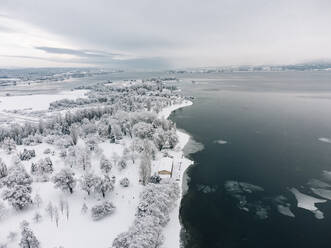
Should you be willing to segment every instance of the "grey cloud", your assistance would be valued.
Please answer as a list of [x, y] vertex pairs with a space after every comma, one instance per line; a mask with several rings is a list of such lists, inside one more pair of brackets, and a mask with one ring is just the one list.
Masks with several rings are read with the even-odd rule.
[[62, 54], [73, 55], [81, 57], [108, 57], [119, 56], [122, 54], [114, 53], [110, 53], [102, 51], [92, 50], [78, 50], [65, 48], [49, 47], [41, 46], [39, 47], [35, 47], [36, 49], [44, 51], [48, 53], [57, 54]]
[[[24, 0], [3, 0], [1, 4], [2, 9], [6, 15], [32, 24], [57, 35], [64, 37], [81, 48], [97, 48], [101, 51], [120, 51], [141, 58], [138, 64], [156, 60], [168, 61], [164, 64], [174, 64], [184, 66], [203, 66], [223, 64], [291, 63], [309, 60], [331, 57], [331, 33], [327, 31], [331, 22], [331, 2], [326, 0], [279, 0], [275, 1], [265, 0], [180, 0], [170, 0], [166, 1], [144, 0], [136, 1], [124, 0], [120, 1], [114, 0], [59, 0], [55, 1], [35, 0], [33, 2]], [[51, 48], [40, 45], [39, 50], [55, 54], [69, 54], [78, 56], [83, 60], [88, 58], [97, 61], [112, 61], [112, 54], [96, 53], [88, 54], [88, 50], [74, 50], [58, 48]]]

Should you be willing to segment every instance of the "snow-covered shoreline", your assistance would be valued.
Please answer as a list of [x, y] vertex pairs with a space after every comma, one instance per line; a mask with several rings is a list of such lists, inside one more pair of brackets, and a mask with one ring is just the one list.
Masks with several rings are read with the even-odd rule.
[[[175, 207], [170, 214], [170, 219], [169, 223], [165, 227], [163, 233], [165, 238], [164, 243], [162, 247], [167, 248], [171, 248], [180, 247], [180, 233], [182, 228], [179, 217], [180, 205], [182, 199], [183, 193], [183, 177], [186, 171], [193, 162], [184, 156], [183, 149], [188, 142], [190, 138], [188, 134], [182, 131], [176, 130], [179, 140], [179, 142], [176, 148], [171, 153], [175, 160], [177, 165], [180, 164], [179, 167], [175, 168], [173, 177], [174, 177], [181, 187], [180, 188], [180, 198], [178, 199]], [[158, 115], [161, 118], [168, 118], [172, 112], [178, 109], [189, 106], [193, 104], [191, 101], [186, 100], [180, 104], [175, 104], [169, 107], [164, 108]]]

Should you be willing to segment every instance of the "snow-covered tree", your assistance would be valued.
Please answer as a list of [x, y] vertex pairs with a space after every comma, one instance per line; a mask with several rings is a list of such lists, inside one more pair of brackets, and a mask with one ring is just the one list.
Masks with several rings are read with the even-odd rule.
[[31, 174], [36, 176], [42, 181], [48, 181], [48, 176], [53, 173], [53, 164], [50, 158], [49, 157], [45, 157], [47, 158], [41, 159], [38, 162], [34, 163], [31, 164]]
[[36, 212], [33, 217], [33, 221], [36, 223], [40, 223], [42, 220], [42, 215], [38, 212]]
[[70, 134], [73, 144], [76, 145], [79, 137], [77, 127], [71, 127], [70, 130]]
[[114, 187], [114, 183], [107, 174], [102, 177], [98, 177], [98, 180], [95, 189], [96, 192], [101, 194], [104, 199], [106, 195], [109, 192], [113, 191]]
[[82, 206], [81, 211], [81, 212], [84, 216], [87, 212], [88, 210], [88, 208], [86, 204], [85, 202]]
[[6, 154], [11, 154], [15, 149], [16, 151], [16, 144], [14, 140], [8, 137], [6, 137], [3, 141], [2, 145], [3, 149], [8, 153]]
[[145, 139], [143, 142], [143, 152], [147, 154], [150, 158], [155, 159], [157, 151], [157, 147], [155, 146], [154, 142], [153, 142], [149, 140]]
[[61, 214], [65, 213], [64, 212], [65, 207], [66, 203], [64, 199], [62, 197], [59, 202], [59, 203]]
[[49, 217], [50, 217], [51, 221], [53, 220], [54, 212], [54, 208], [52, 202], [49, 202], [45, 210]]
[[124, 177], [124, 178], [120, 180], [120, 185], [124, 187], [128, 187], [129, 185], [129, 179], [126, 177]]
[[153, 139], [156, 146], [159, 150], [162, 150], [165, 145], [167, 140], [166, 141], [166, 136], [164, 130], [162, 128], [158, 128], [155, 132], [153, 136]]
[[111, 133], [112, 132], [111, 136], [114, 136], [116, 140], [121, 140], [123, 138], [123, 134], [121, 128], [118, 124], [113, 124], [112, 127]]
[[4, 192], [3, 199], [9, 202], [15, 209], [20, 210], [24, 209], [31, 205], [32, 204], [31, 193], [31, 187], [24, 185], [20, 185], [18, 184], [14, 186], [9, 188]]
[[55, 188], [58, 188], [65, 192], [69, 192], [72, 194], [76, 185], [75, 173], [70, 169], [66, 168], [64, 168], [53, 177], [52, 180], [55, 186]]
[[100, 179], [92, 172], [87, 172], [81, 177], [80, 182], [80, 186], [82, 190], [86, 191], [88, 195], [89, 195], [96, 190], [94, 189], [96, 188], [98, 184]]
[[38, 194], [36, 194], [33, 200], [34, 205], [37, 206], [38, 209], [41, 205], [43, 201], [42, 200], [41, 196]]
[[28, 187], [32, 184], [32, 180], [33, 181], [31, 177], [26, 171], [24, 167], [20, 165], [15, 165], [8, 170], [8, 174], [4, 179], [3, 177], [2, 183], [9, 188], [11, 188], [17, 185], [20, 185]]
[[0, 179], [6, 177], [8, 174], [7, 166], [6, 165], [0, 157]]
[[112, 164], [110, 160], [109, 160], [103, 155], [100, 160], [100, 167], [101, 171], [105, 174], [107, 174], [111, 171], [112, 167]]
[[95, 206], [91, 208], [91, 214], [94, 221], [99, 220], [107, 216], [112, 214], [115, 210], [115, 206], [110, 202], [108, 201], [106, 201], [101, 204]]
[[133, 126], [133, 133], [135, 137], [138, 137], [142, 139], [151, 139], [153, 137], [154, 131], [155, 130], [152, 124], [143, 122], [139, 122]]
[[69, 202], [67, 201], [65, 201], [65, 212], [67, 220], [69, 220], [70, 213], [70, 209]]
[[55, 207], [54, 210], [54, 217], [57, 228], [59, 224], [59, 211], [57, 207]]
[[149, 157], [146, 153], [143, 153], [141, 158], [140, 167], [140, 177], [142, 181], [143, 185], [145, 185], [147, 184], [149, 179], [151, 175], [151, 161]]
[[27, 221], [23, 221], [21, 224], [21, 240], [19, 244], [20, 248], [41, 248], [40, 243], [36, 237], [31, 229], [30, 230], [29, 224]]

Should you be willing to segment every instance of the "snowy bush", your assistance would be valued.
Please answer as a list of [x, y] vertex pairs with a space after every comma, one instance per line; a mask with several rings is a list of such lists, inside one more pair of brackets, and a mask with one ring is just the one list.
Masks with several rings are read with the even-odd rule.
[[53, 135], [49, 135], [45, 137], [45, 142], [48, 144], [54, 144], [57, 137], [58, 136]]
[[67, 135], [63, 135], [65, 136], [61, 136], [56, 139], [54, 143], [58, 148], [67, 148], [74, 145], [74, 144], [72, 140], [71, 136]]
[[129, 185], [129, 179], [126, 177], [120, 180], [120, 185], [124, 187], [128, 187]]
[[156, 184], [160, 183], [161, 179], [161, 177], [159, 175], [155, 174], [153, 175], [149, 178], [149, 182], [152, 183]]
[[10, 138], [8, 138], [8, 137], [4, 139], [2, 143], [2, 148], [5, 150], [7, 154], [11, 154], [15, 149], [16, 151], [16, 144], [14, 140]]
[[66, 168], [64, 169], [63, 169], [55, 175], [52, 179], [53, 182], [55, 186], [55, 188], [58, 188], [65, 192], [69, 192], [72, 194], [76, 185], [75, 173], [71, 170], [67, 168]]
[[124, 160], [123, 158], [121, 159], [120, 160], [117, 164], [119, 169], [122, 170], [126, 168], [127, 167], [127, 163], [126, 160]]
[[36, 150], [29, 150], [25, 149], [17, 155], [19, 156], [19, 157], [21, 161], [24, 161], [29, 160], [34, 157], [36, 156], [35, 151]]
[[43, 137], [41, 135], [37, 134], [33, 135], [30, 135], [22, 140], [22, 144], [25, 145], [29, 146], [36, 145], [42, 143]]
[[110, 161], [103, 155], [100, 160], [100, 168], [103, 173], [107, 174], [111, 171], [112, 167], [112, 165], [111, 161]]
[[109, 201], [105, 201], [105, 202], [99, 205], [97, 205], [91, 208], [91, 214], [94, 221], [99, 220], [107, 216], [112, 214], [115, 210], [115, 206], [110, 202]]
[[51, 149], [50, 148], [46, 148], [43, 153], [46, 154], [50, 154], [51, 153]]

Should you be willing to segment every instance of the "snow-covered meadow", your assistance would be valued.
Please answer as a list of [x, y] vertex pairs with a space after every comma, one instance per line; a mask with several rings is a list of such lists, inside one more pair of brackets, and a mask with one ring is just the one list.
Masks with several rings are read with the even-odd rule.
[[[1, 148], [0, 153], [0, 194], [0, 244], [8, 248], [21, 246], [30, 239], [36, 241], [30, 247], [131, 247], [125, 245], [135, 245], [142, 248], [147, 244], [157, 247], [180, 247], [180, 237], [179, 209], [183, 173], [192, 162], [183, 156], [182, 150], [189, 139], [188, 135], [177, 130], [171, 121], [166, 120], [172, 111], [193, 104], [179, 95], [173, 87], [168, 87], [160, 82], [146, 82], [137, 81], [123, 84], [106, 85], [100, 84], [96, 86], [73, 91], [48, 98], [44, 96], [18, 96], [23, 98], [2, 100], [3, 105], [1, 110], [20, 109], [25, 117], [27, 111], [43, 110], [47, 119], [23, 124], [3, 127], [0, 131]], [[172, 167], [171, 175], [159, 175], [159, 171]]]

